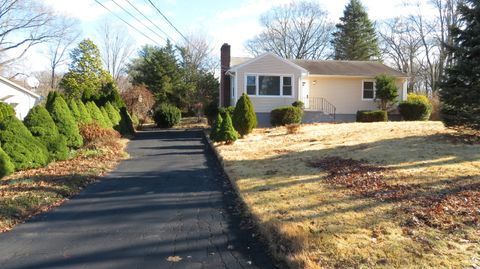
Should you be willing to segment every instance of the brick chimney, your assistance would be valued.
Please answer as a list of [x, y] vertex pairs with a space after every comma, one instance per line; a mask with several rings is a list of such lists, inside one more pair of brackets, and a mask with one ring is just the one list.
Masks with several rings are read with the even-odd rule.
[[230, 69], [230, 62], [231, 58], [230, 51], [230, 45], [226, 43], [224, 43], [221, 48], [221, 54], [220, 59], [221, 63], [220, 86], [220, 100], [219, 98], [220, 106], [223, 107], [230, 106], [231, 95], [230, 84], [230, 76], [225, 73]]

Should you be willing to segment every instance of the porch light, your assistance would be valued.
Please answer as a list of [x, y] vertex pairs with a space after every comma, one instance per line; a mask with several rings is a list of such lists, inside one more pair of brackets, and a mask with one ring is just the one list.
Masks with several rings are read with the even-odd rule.
[[314, 80], [313, 83], [313, 85], [316, 85], [317, 81], [318, 80]]

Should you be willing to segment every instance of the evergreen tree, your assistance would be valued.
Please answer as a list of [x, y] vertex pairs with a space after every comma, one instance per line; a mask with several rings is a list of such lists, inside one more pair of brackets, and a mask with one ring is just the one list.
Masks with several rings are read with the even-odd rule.
[[219, 138], [220, 141], [224, 141], [227, 144], [233, 144], [238, 138], [238, 134], [236, 130], [234, 129], [231, 118], [229, 114], [226, 114], [225, 118], [223, 119], [220, 131]]
[[343, 17], [339, 18], [342, 22], [336, 25], [337, 30], [333, 35], [334, 56], [336, 60], [376, 60], [380, 58], [380, 52], [377, 38], [373, 24], [369, 19], [366, 10], [359, 0], [351, 0], [345, 8]]
[[220, 138], [221, 127], [222, 125], [223, 119], [220, 113], [219, 114], [218, 112], [217, 117], [212, 127], [210, 134], [210, 139], [215, 142], [217, 142], [221, 141]]
[[446, 76], [440, 91], [441, 100], [443, 104], [441, 112], [443, 122], [448, 126], [459, 127], [465, 127], [480, 130], [480, 56], [479, 52], [480, 42], [480, 2], [472, 0], [467, 0], [459, 6], [459, 10], [463, 24], [461, 22], [462, 27], [453, 29], [454, 46], [450, 48], [450, 52], [453, 56], [453, 65], [446, 70]]
[[57, 96], [50, 105], [46, 107], [50, 114], [58, 129], [59, 133], [65, 137], [67, 141], [67, 145], [72, 148], [80, 148], [83, 144], [83, 140], [81, 135], [80, 135], [78, 126], [65, 100], [61, 96]]
[[77, 123], [80, 123], [81, 119], [81, 117], [79, 109], [76, 102], [77, 101], [72, 98], [69, 98], [68, 101], [68, 105], [72, 114], [72, 115]]
[[67, 145], [65, 137], [60, 134], [57, 127], [54, 122], [47, 110], [42, 106], [37, 105], [31, 109], [25, 118], [24, 121], [25, 126], [30, 130], [31, 134], [39, 139], [46, 147], [52, 160], [64, 160], [68, 158], [69, 151]]
[[0, 146], [0, 178], [1, 178], [10, 174], [13, 172], [14, 172], [14, 166], [10, 158], [2, 148]]
[[251, 133], [254, 127], [255, 128], [257, 124], [257, 120], [253, 105], [249, 97], [244, 92], [237, 102], [233, 114], [233, 126], [242, 137], [247, 134]]
[[114, 126], [107, 112], [104, 107], [100, 107], [100, 110], [104, 119], [105, 123], [106, 124], [108, 128], [113, 128]]
[[387, 111], [391, 106], [397, 102], [398, 94], [398, 89], [395, 83], [395, 78], [384, 74], [382, 74], [375, 77], [375, 89], [376, 87], [375, 96], [375, 100], [379, 100], [379, 109]]
[[115, 128], [122, 136], [130, 136], [135, 134], [135, 129], [134, 129], [132, 120], [130, 115], [128, 112], [126, 107], [122, 107], [120, 110], [121, 119], [119, 123]]
[[78, 99], [77, 101], [76, 99], [78, 109], [80, 114], [80, 119], [79, 124], [84, 124], [91, 123], [92, 121], [90, 114], [85, 106], [85, 105], [82, 100]]
[[0, 121], [1, 121], [6, 118], [11, 116], [15, 116], [16, 114], [15, 110], [14, 109], [11, 105], [1, 102], [0, 103]]
[[89, 112], [92, 119], [92, 121], [96, 122], [97, 123], [101, 126], [105, 128], [107, 128], [109, 127], [107, 122], [105, 120], [101, 111], [98, 107], [93, 101], [90, 101], [86, 103], [86, 107]]
[[108, 101], [105, 105], [105, 110], [107, 111], [108, 115], [112, 122], [114, 126], [117, 126], [119, 123], [121, 119], [121, 117], [119, 111], [109, 102]]
[[59, 86], [63, 88], [69, 97], [78, 99], [82, 98], [85, 100], [90, 100], [96, 96], [100, 91], [103, 85], [113, 82], [111, 75], [105, 70], [103, 68], [100, 52], [97, 46], [90, 39], [86, 39], [79, 43], [78, 47], [73, 50], [70, 55], [71, 59], [71, 63], [69, 67], [69, 70], [64, 76], [60, 82]]

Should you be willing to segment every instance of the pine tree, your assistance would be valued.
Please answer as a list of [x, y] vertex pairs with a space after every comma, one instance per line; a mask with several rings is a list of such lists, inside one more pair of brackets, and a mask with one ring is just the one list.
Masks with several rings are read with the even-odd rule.
[[72, 114], [72, 115], [77, 123], [80, 123], [81, 119], [81, 117], [79, 109], [76, 102], [77, 101], [72, 98], [69, 98], [68, 101], [68, 105]]
[[212, 127], [210, 134], [210, 139], [215, 142], [217, 142], [221, 141], [219, 136], [221, 131], [221, 127], [222, 125], [223, 119], [220, 113], [219, 114], [218, 112], [217, 117]]
[[480, 42], [480, 2], [472, 0], [468, 0], [459, 6], [462, 21], [464, 26], [452, 30], [455, 44], [450, 50], [454, 64], [446, 70], [446, 76], [440, 91], [441, 100], [443, 104], [441, 112], [443, 122], [448, 126], [457, 127], [465, 127], [480, 130], [480, 56], [479, 52]]
[[333, 35], [334, 56], [336, 60], [376, 60], [380, 58], [380, 52], [377, 38], [373, 24], [369, 19], [366, 10], [359, 0], [351, 0], [345, 8], [343, 17], [339, 18], [342, 22], [336, 25], [337, 30]]
[[257, 124], [257, 120], [255, 112], [253, 106], [249, 97], [244, 93], [239, 99], [236, 104], [235, 109], [233, 113], [233, 126], [242, 137], [252, 132], [253, 128], [255, 128]]
[[49, 106], [46, 107], [50, 114], [58, 129], [59, 133], [65, 137], [67, 141], [67, 145], [72, 148], [80, 148], [83, 144], [83, 140], [81, 135], [80, 135], [78, 126], [66, 102], [61, 96], [57, 96]]
[[92, 121], [96, 122], [97, 123], [101, 126], [105, 128], [107, 128], [109, 127], [107, 122], [105, 120], [101, 111], [98, 107], [93, 101], [90, 101], [86, 103], [86, 107], [89, 112], [92, 119]]
[[226, 114], [225, 118], [223, 120], [220, 131], [219, 138], [220, 141], [224, 141], [227, 144], [233, 144], [238, 138], [238, 134], [236, 130], [234, 129], [231, 118], [229, 114]]
[[79, 124], [85, 124], [93, 122], [91, 116], [82, 100], [78, 99], [77, 101], [76, 99], [78, 109], [80, 114], [80, 119]]

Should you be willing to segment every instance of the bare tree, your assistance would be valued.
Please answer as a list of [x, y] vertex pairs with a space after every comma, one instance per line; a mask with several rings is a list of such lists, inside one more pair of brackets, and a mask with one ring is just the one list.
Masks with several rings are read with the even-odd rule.
[[48, 50], [49, 52], [48, 56], [49, 60], [50, 70], [50, 82], [49, 84], [51, 89], [57, 89], [57, 74], [56, 72], [58, 67], [66, 63], [67, 59], [67, 52], [71, 47], [79, 38], [81, 34], [80, 30], [77, 27], [78, 21], [73, 19], [67, 18], [63, 18], [58, 22], [58, 26], [61, 31], [61, 35], [55, 38], [50, 42]]
[[316, 59], [327, 58], [331, 55], [330, 46], [330, 38], [334, 28], [334, 24], [328, 19], [327, 12], [322, 9], [318, 3], [303, 1], [299, 2], [291, 2], [290, 4], [274, 7], [269, 11], [263, 14], [260, 21], [264, 28], [264, 31], [251, 40], [247, 41], [246, 45], [246, 49], [255, 56], [264, 52], [271, 52], [285, 58], [294, 59]]
[[200, 70], [209, 71], [213, 72], [217, 66], [217, 59], [212, 56], [213, 48], [206, 38], [206, 35], [196, 33], [198, 34], [190, 34], [186, 36], [187, 40], [180, 44], [177, 48], [181, 54], [183, 64], [190, 69], [195, 70]]
[[61, 35], [63, 29], [59, 29], [56, 24], [57, 16], [53, 13], [39, 1], [35, 0], [1, 0], [0, 5], [0, 67], [3, 67], [23, 57], [30, 48], [38, 44], [47, 42]]
[[106, 68], [111, 74], [115, 81], [119, 80], [126, 70], [126, 66], [129, 59], [135, 51], [135, 44], [132, 38], [119, 26], [115, 25], [105, 22], [98, 32], [101, 38], [102, 42], [100, 46], [101, 49], [102, 59]]

